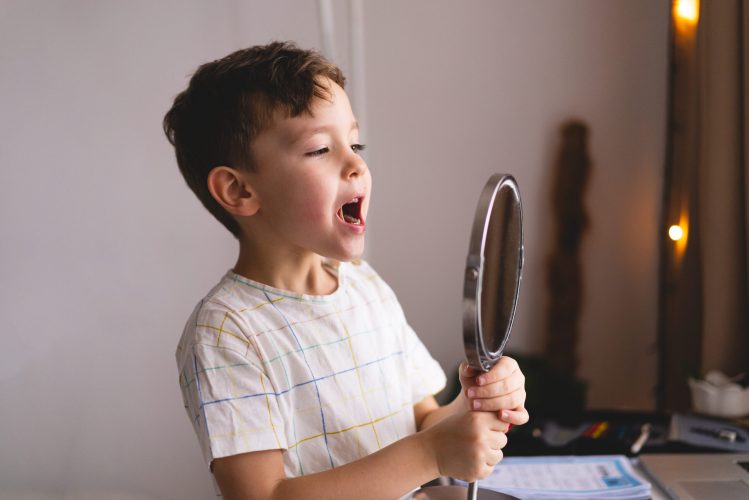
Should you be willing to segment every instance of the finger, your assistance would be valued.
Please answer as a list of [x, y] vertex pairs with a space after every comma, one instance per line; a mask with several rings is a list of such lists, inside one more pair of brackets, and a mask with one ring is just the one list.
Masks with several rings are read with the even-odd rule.
[[484, 373], [477, 377], [476, 381], [477, 385], [483, 386], [508, 377], [515, 371], [519, 370], [519, 367], [517, 363], [514, 359], [504, 355], [491, 369], [489, 372]]
[[469, 377], [471, 378], [476, 376], [480, 371], [476, 369], [471, 367], [466, 361], [460, 363], [459, 372], [461, 377]]
[[499, 419], [494, 412], [473, 412], [488, 415], [492, 415], [497, 417], [493, 419], [484, 423], [485, 429], [489, 430], [492, 437], [491, 439], [494, 439], [501, 434], [508, 432], [510, 424]]
[[498, 381], [479, 386], [469, 387], [466, 395], [470, 398], [489, 398], [501, 396], [509, 394], [517, 390], [524, 388], [525, 384], [525, 377], [519, 370], [512, 373], [509, 377], [498, 380]]
[[461, 385], [465, 388], [471, 387], [475, 385], [475, 379], [478, 374], [482, 372], [469, 366], [467, 362], [462, 362], [459, 367], [459, 377]]
[[490, 462], [494, 460], [487, 460], [484, 465], [480, 470], [479, 474], [477, 475], [476, 480], [483, 480], [490, 476], [492, 472], [494, 467]]
[[473, 399], [471, 402], [471, 406], [472, 410], [490, 411], [508, 410], [522, 407], [524, 404], [526, 395], [525, 390], [518, 390], [509, 394], [493, 398], [479, 399]]
[[529, 414], [527, 410], [523, 407], [510, 410], [501, 410], [499, 416], [502, 421], [514, 425], [523, 425], [529, 421]]
[[[507, 442], [507, 433], [493, 428], [491, 432], [486, 435], [484, 439], [487, 444], [488, 448], [495, 451], [500, 450], [506, 446]], [[501, 427], [505, 427], [509, 424], [502, 423]]]
[[508, 422], [502, 421], [499, 417], [499, 412], [485, 411], [473, 411], [475, 412], [470, 412], [474, 418], [475, 424], [480, 428], [489, 431], [490, 436], [497, 436], [498, 434], [507, 432], [510, 425]]
[[506, 433], [501, 432], [503, 433], [499, 433], [497, 437], [494, 441], [492, 445], [492, 449], [496, 451], [503, 449], [506, 445], [508, 441]]
[[[493, 469], [493, 467], [497, 465], [503, 458], [503, 453], [500, 449], [496, 449], [488, 456], [486, 461], [486, 465]], [[485, 478], [490, 474], [486, 474]], [[491, 471], [488, 472], [491, 473]]]

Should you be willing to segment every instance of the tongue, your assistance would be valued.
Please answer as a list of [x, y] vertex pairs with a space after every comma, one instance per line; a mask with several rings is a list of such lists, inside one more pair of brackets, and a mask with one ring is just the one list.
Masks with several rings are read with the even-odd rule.
[[343, 216], [344, 220], [348, 223], [355, 224], [360, 224], [360, 219], [357, 218], [348, 214], [344, 214]]

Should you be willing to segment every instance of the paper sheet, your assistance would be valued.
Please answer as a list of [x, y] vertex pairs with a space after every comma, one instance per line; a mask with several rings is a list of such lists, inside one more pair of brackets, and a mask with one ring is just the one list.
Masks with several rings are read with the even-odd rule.
[[495, 490], [522, 498], [592, 498], [604, 495], [608, 498], [649, 498], [651, 484], [634, 471], [628, 458], [622, 455], [611, 456], [582, 456], [510, 457], [503, 460], [489, 477], [480, 482], [479, 487]]

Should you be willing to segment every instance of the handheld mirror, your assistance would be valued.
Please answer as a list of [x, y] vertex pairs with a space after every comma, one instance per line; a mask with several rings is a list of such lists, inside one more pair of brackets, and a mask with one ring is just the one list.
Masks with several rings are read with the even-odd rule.
[[[480, 196], [475, 215], [466, 263], [463, 304], [463, 335], [466, 358], [470, 366], [481, 371], [489, 371], [500, 358], [510, 335], [516, 309], [524, 256], [522, 225], [522, 205], [517, 184], [512, 176], [505, 174], [494, 174], [487, 182]], [[467, 499], [474, 500], [477, 496], [477, 482], [469, 485]]]
[[463, 303], [463, 335], [466, 358], [470, 366], [481, 371], [488, 371], [500, 358], [511, 332], [519, 291], [523, 261], [522, 207], [517, 183], [511, 175], [495, 174], [489, 179], [480, 196], [474, 220], [466, 264]]
[[[522, 222], [522, 206], [517, 183], [512, 176], [505, 174], [494, 174], [487, 182], [479, 198], [471, 235], [465, 273], [463, 304], [463, 337], [466, 358], [470, 366], [481, 371], [488, 371], [501, 357], [511, 331], [516, 309], [524, 257]], [[478, 490], [475, 481], [467, 488], [455, 485], [423, 488], [414, 495], [413, 499], [462, 499], [466, 497], [470, 500], [481, 499], [511, 499], [515, 497], [488, 490]]]

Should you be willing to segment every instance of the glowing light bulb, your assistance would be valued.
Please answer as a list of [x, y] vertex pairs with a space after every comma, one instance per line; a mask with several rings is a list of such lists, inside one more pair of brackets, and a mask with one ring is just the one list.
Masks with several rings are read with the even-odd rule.
[[699, 16], [699, 0], [674, 0], [673, 9], [675, 15], [678, 20], [694, 25], [697, 23]]
[[683, 236], [683, 229], [678, 225], [672, 225], [668, 230], [668, 234], [670, 238], [674, 241], [679, 241]]

